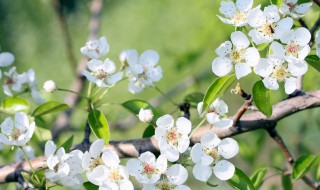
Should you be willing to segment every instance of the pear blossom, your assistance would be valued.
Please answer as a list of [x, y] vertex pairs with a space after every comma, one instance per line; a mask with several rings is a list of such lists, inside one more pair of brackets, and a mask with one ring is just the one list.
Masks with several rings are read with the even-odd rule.
[[38, 90], [37, 89], [37, 79], [35, 73], [33, 69], [29, 69], [27, 73], [26, 72], [27, 80], [28, 85], [29, 83], [29, 87], [31, 90], [31, 96], [35, 102], [39, 104], [43, 104], [45, 101], [41, 96]]
[[103, 148], [105, 144], [104, 140], [102, 139], [98, 139], [92, 143], [89, 149], [89, 151], [84, 152], [83, 158], [82, 161], [82, 168], [86, 170], [91, 170], [96, 167], [104, 164], [102, 158], [101, 159], [101, 155], [103, 152]]
[[85, 46], [80, 49], [81, 53], [86, 56], [92, 59], [98, 59], [103, 56], [107, 54], [109, 52], [109, 48], [110, 48], [108, 43], [106, 37], [101, 37], [100, 39], [96, 40], [91, 40], [87, 42]]
[[196, 143], [192, 148], [190, 154], [193, 162], [196, 163], [193, 169], [193, 173], [196, 179], [203, 181], [207, 181], [211, 176], [213, 172], [218, 179], [222, 180], [226, 180], [230, 179], [233, 175], [235, 171], [235, 166], [231, 163], [224, 159], [229, 159], [235, 156], [239, 151], [238, 143], [231, 138], [226, 138], [222, 140], [213, 132], [205, 133], [201, 138], [200, 143]]
[[116, 68], [115, 63], [111, 60], [107, 58], [103, 63], [102, 61], [97, 59], [93, 59], [88, 62], [88, 67], [90, 71], [86, 70], [84, 70], [82, 74], [91, 82], [95, 83], [98, 87], [109, 87], [114, 84], [118, 82], [122, 78], [123, 74], [123, 72], [119, 72], [115, 74]]
[[233, 122], [233, 120], [226, 118], [220, 118], [223, 117], [227, 112], [228, 114], [228, 106], [223, 100], [217, 99], [210, 105], [209, 104], [209, 109], [202, 112], [203, 106], [203, 102], [198, 103], [197, 109], [200, 116], [201, 117], [205, 116], [208, 122], [212, 125], [219, 128], [227, 128], [232, 126]]
[[307, 12], [312, 5], [312, 2], [303, 3], [301, 4], [297, 4], [298, 2], [298, 0], [284, 0], [281, 5], [279, 9], [280, 13], [285, 15], [289, 15], [292, 17], [296, 19], [303, 17], [303, 15], [307, 13]]
[[126, 69], [126, 75], [129, 79], [129, 84], [128, 88], [130, 92], [135, 94], [143, 91], [145, 87], [150, 86], [154, 86], [153, 82], [157, 82], [161, 80], [162, 76], [162, 69], [160, 66], [156, 66], [159, 61], [159, 56], [157, 52], [153, 50], [147, 50], [142, 53], [140, 58], [136, 50], [128, 49], [130, 50], [124, 50], [120, 55], [120, 59]]
[[47, 82], [46, 80], [43, 86], [43, 89], [46, 91], [51, 93], [55, 91], [56, 89], [57, 91], [56, 83], [52, 80], [48, 80]]
[[254, 43], [258, 45], [264, 43], [269, 43], [275, 39], [280, 39], [292, 28], [293, 24], [293, 19], [289, 17], [284, 18], [280, 20], [280, 16], [278, 12], [278, 7], [275, 5], [270, 5], [266, 7], [265, 6], [264, 11], [262, 11], [258, 8], [257, 8], [250, 10], [247, 16], [248, 23], [253, 29], [249, 31], [249, 35], [252, 39]]
[[126, 166], [130, 175], [135, 176], [137, 180], [141, 183], [146, 184], [153, 184], [159, 181], [161, 174], [162, 174], [166, 171], [167, 167], [167, 159], [164, 155], [160, 155], [156, 160], [156, 158], [154, 154], [148, 151], [146, 152], [141, 154], [138, 159], [131, 159], [128, 161]]
[[15, 59], [13, 54], [9, 52], [3, 52], [1, 53], [0, 54], [0, 67], [5, 67], [9, 66], [13, 63]]
[[144, 184], [144, 186], [142, 190], [192, 190], [187, 186], [182, 184], [187, 180], [188, 176], [188, 173], [186, 169], [180, 164], [174, 164], [168, 168], [165, 175], [166, 175], [166, 179], [163, 179], [153, 184]]
[[215, 75], [220, 76], [224, 76], [228, 74], [232, 69], [235, 64], [235, 71], [237, 79], [239, 79], [247, 75], [252, 72], [251, 66], [252, 67], [258, 64], [260, 57], [259, 53], [257, 49], [253, 47], [249, 47], [250, 42], [246, 35], [240, 31], [236, 31], [231, 34], [231, 42], [227, 41], [223, 43], [217, 48], [215, 52], [220, 56], [214, 59], [212, 65], [212, 70]]
[[220, 17], [222, 16], [217, 15], [219, 19], [223, 22], [227, 24], [230, 24], [234, 26], [239, 27], [243, 26], [247, 24], [247, 16], [248, 12], [251, 8], [253, 4], [253, 0], [236, 0], [236, 4], [232, 1], [222, 1], [219, 9], [220, 13], [224, 15], [226, 18]]
[[179, 153], [181, 153], [185, 152], [188, 148], [190, 143], [188, 135], [190, 133], [192, 125], [190, 121], [190, 120], [187, 119], [183, 117], [178, 118], [175, 124], [173, 117], [172, 116], [167, 114], [157, 119], [156, 123], [157, 127], [155, 131], [155, 138], [157, 139], [159, 148], [161, 153], [161, 154], [165, 155], [170, 162], [178, 161], [179, 157]]
[[315, 43], [317, 56], [320, 58], [320, 31], [319, 29], [316, 33], [315, 38]]
[[139, 112], [139, 115], [138, 116], [140, 121], [145, 122], [143, 123], [148, 123], [152, 121], [154, 115], [153, 114], [151, 109], [145, 109], [141, 108]]
[[[24, 146], [22, 147], [28, 158], [28, 159], [32, 159], [35, 158], [35, 154], [34, 149], [30, 146]], [[21, 162], [25, 160], [24, 154], [23, 153], [21, 149], [20, 148], [16, 150], [14, 160], [15, 158], [15, 162]]]
[[26, 73], [18, 74], [16, 71], [16, 67], [12, 67], [9, 71], [5, 72], [4, 73], [5, 81], [2, 87], [3, 87], [4, 93], [8, 96], [13, 96], [13, 95], [12, 91], [17, 92], [21, 92], [22, 88], [22, 85], [27, 82], [27, 77]]
[[2, 123], [0, 126], [1, 127], [0, 140], [3, 144], [17, 146], [22, 146], [26, 144], [31, 138], [34, 132], [35, 128], [35, 122], [29, 122], [29, 118], [28, 117], [25, 113], [21, 112], [16, 112], [14, 118], [14, 122], [11, 117], [7, 117]]

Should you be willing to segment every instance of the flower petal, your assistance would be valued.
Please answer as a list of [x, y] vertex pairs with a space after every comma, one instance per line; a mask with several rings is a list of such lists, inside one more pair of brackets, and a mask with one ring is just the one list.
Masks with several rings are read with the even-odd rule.
[[181, 134], [188, 135], [190, 133], [192, 126], [191, 122], [189, 122], [191, 121], [183, 117], [181, 117], [177, 119], [176, 124], [177, 128], [177, 132]]
[[309, 3], [303, 3], [295, 6], [294, 8], [295, 12], [297, 12], [299, 14], [304, 15], [309, 9], [312, 5], [312, 2], [307, 2]]
[[251, 8], [253, 4], [253, 0], [237, 0], [236, 2], [236, 6], [238, 10], [238, 11], [242, 12], [247, 11]]
[[1, 126], [1, 133], [8, 135], [9, 135], [13, 133], [13, 121], [11, 117], [8, 117], [1, 123], [0, 128]]
[[225, 159], [229, 159], [233, 157], [238, 154], [239, 150], [238, 142], [231, 138], [226, 138], [222, 140], [218, 147], [218, 151], [220, 155], [224, 157]]
[[231, 53], [232, 45], [233, 44], [229, 41], [227, 41], [223, 43], [214, 51], [221, 57], [223, 57]]
[[266, 77], [261, 81], [264, 83], [265, 87], [271, 90], [278, 90], [279, 86], [277, 80], [277, 79], [270, 77]]
[[234, 31], [236, 32], [232, 32], [230, 37], [231, 39], [231, 41], [233, 45], [237, 50], [241, 50], [247, 48], [250, 44], [250, 42], [248, 38], [244, 33], [239, 31]]
[[157, 52], [153, 50], [148, 50], [144, 51], [141, 55], [139, 59], [139, 63], [141, 64], [145, 64], [151, 66], [152, 66], [156, 65], [159, 61], [159, 56]]
[[17, 112], [15, 115], [14, 119], [15, 127], [16, 128], [22, 131], [24, 131], [28, 126], [29, 128], [29, 120], [26, 114], [22, 112]]
[[220, 5], [220, 6], [219, 10], [221, 14], [222, 14], [226, 17], [229, 18], [233, 17], [236, 13], [236, 7], [234, 3], [235, 2], [228, 1], [230, 2], [222, 1]]
[[202, 145], [200, 143], [196, 143], [191, 149], [190, 154], [191, 158], [194, 163], [199, 163], [201, 161], [202, 153], [203, 153], [202, 150]]
[[51, 155], [53, 155], [56, 149], [56, 146], [54, 142], [50, 140], [46, 142], [45, 147], [45, 157], [47, 158]]
[[305, 74], [307, 72], [308, 68], [308, 64], [303, 60], [301, 61], [289, 62], [288, 65], [288, 71], [294, 76], [301, 76]]
[[105, 165], [110, 168], [117, 168], [120, 162], [120, 160], [118, 156], [115, 151], [114, 151], [110, 149], [106, 149], [103, 153], [101, 157]]
[[244, 55], [244, 56], [246, 63], [247, 64], [252, 67], [258, 64], [260, 59], [260, 55], [258, 50], [256, 48], [252, 47], [251, 47], [247, 49]]
[[277, 42], [272, 42], [270, 47], [274, 54], [281, 58], [283, 58], [285, 54], [285, 50], [281, 44]]
[[97, 71], [100, 69], [102, 69], [103, 65], [103, 62], [101, 60], [97, 59], [91, 59], [87, 64], [89, 69], [92, 71], [96, 72]]
[[116, 68], [115, 63], [111, 60], [108, 58], [104, 60], [102, 67], [104, 71], [108, 74], [111, 74], [115, 72]]
[[214, 123], [213, 125], [218, 128], [228, 128], [232, 126], [233, 124], [233, 120], [225, 118], [224, 118], [219, 121]]
[[208, 122], [208, 123], [213, 124], [218, 121], [219, 121], [219, 117], [221, 117], [215, 113], [211, 112], [212, 113], [208, 113], [206, 114], [206, 118]]
[[212, 70], [214, 74], [220, 77], [223, 76], [227, 75], [231, 70], [233, 66], [232, 67], [232, 62], [229, 58], [225, 57], [218, 57], [214, 59], [212, 63]]
[[231, 178], [234, 174], [235, 170], [235, 166], [231, 163], [225, 160], [221, 160], [213, 167], [213, 171], [217, 178], [219, 178], [221, 180], [227, 180]]
[[235, 70], [237, 79], [239, 79], [245, 76], [246, 76], [252, 72], [252, 70], [250, 66], [248, 64], [244, 63], [239, 63], [235, 65]]
[[254, 72], [262, 77], [266, 77], [270, 75], [273, 71], [273, 66], [269, 60], [264, 58], [261, 58], [259, 62], [259, 64], [254, 67]]
[[199, 163], [195, 165], [193, 169], [193, 174], [196, 179], [204, 182], [209, 181], [207, 180], [211, 177], [212, 173], [212, 170], [210, 166], [203, 166], [203, 165]]
[[0, 67], [5, 67], [9, 66], [13, 63], [15, 59], [13, 54], [9, 52], [3, 52], [1, 53], [0, 54]]
[[164, 155], [160, 155], [157, 159], [156, 163], [156, 167], [160, 173], [164, 173], [166, 171], [167, 167], [167, 159]]
[[256, 28], [262, 26], [266, 23], [266, 17], [262, 11], [261, 12], [260, 7], [257, 7], [249, 11], [247, 17], [248, 23], [251, 27]]
[[209, 148], [210, 149], [215, 147], [218, 146], [221, 141], [221, 139], [213, 132], [209, 132], [207, 133], [202, 136], [200, 141], [202, 146], [205, 147]]
[[167, 129], [171, 129], [172, 128], [174, 124], [174, 120], [172, 116], [168, 114], [166, 115], [165, 115], [157, 119], [156, 123], [157, 127], [163, 127]]
[[309, 43], [311, 38], [311, 34], [310, 31], [303, 27], [298, 28], [295, 32], [295, 40], [297, 44], [301, 46], [305, 46]]
[[294, 92], [297, 88], [296, 81], [297, 83], [297, 79], [293, 77], [289, 77], [291, 78], [286, 78], [285, 83], [285, 90], [286, 94], [290, 94]]
[[143, 170], [142, 162], [137, 159], [131, 159], [129, 160], [128, 160], [126, 165], [127, 171], [128, 171], [130, 175], [135, 176], [140, 175]]
[[98, 139], [94, 141], [91, 145], [89, 149], [89, 151], [90, 155], [94, 158], [97, 158], [99, 155], [100, 157], [100, 155], [105, 144], [105, 141], [102, 139]]
[[118, 82], [122, 79], [123, 75], [123, 72], [119, 72], [107, 78], [108, 84], [112, 85], [113, 84], [117, 83]]
[[190, 144], [190, 141], [188, 135], [182, 135], [178, 141], [178, 147], [177, 147], [179, 152], [181, 153], [185, 152], [188, 148]]
[[267, 20], [272, 23], [277, 22], [280, 20], [280, 16], [278, 12], [278, 7], [275, 5], [270, 5], [264, 8], [264, 13], [266, 17]]
[[182, 165], [178, 164], [175, 164], [168, 168], [168, 169], [166, 174], [169, 181], [171, 183], [175, 185], [179, 185], [183, 184], [186, 181], [188, 177], [188, 173], [186, 169]]

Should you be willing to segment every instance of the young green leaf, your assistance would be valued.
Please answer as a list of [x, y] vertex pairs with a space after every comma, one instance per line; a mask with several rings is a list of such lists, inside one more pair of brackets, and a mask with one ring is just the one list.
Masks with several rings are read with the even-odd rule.
[[298, 4], [308, 3], [312, 1], [313, 0], [298, 0], [297, 4], [300, 5]]
[[260, 168], [257, 170], [255, 172], [251, 177], [251, 180], [255, 188], [258, 189], [260, 188], [264, 181], [264, 178], [267, 172], [268, 168], [267, 168], [263, 167], [265, 168]]
[[0, 105], [0, 112], [11, 114], [13, 114], [17, 112], [28, 112], [29, 108], [30, 108], [30, 104], [24, 99], [16, 97], [12, 97], [5, 99]]
[[248, 176], [242, 171], [238, 168], [235, 168], [235, 173], [233, 177], [231, 179], [227, 180], [227, 183], [235, 189], [240, 190], [247, 190], [247, 189], [251, 190], [255, 190], [255, 188], [252, 182]]
[[272, 114], [272, 106], [270, 100], [270, 90], [265, 87], [262, 81], [259, 81], [254, 84], [252, 92], [253, 92], [253, 99], [258, 109], [264, 114], [268, 117], [270, 117]]
[[291, 177], [290, 174], [283, 174], [282, 177], [282, 184], [283, 190], [290, 190], [294, 189], [292, 187]]
[[110, 139], [110, 135], [109, 126], [107, 121], [103, 113], [97, 110], [93, 110], [89, 113], [88, 117], [88, 121], [90, 125], [91, 129], [96, 136], [97, 137], [103, 139], [105, 142], [107, 146], [108, 144]]
[[185, 102], [189, 103], [191, 107], [196, 108], [198, 104], [198, 103], [202, 101], [204, 97], [204, 94], [199, 92], [193, 92], [195, 93], [188, 94], [184, 99]]
[[155, 128], [151, 125], [149, 125], [145, 130], [143, 133], [143, 138], [145, 138], [152, 137], [155, 133]]
[[133, 99], [135, 100], [130, 100], [123, 103], [122, 102], [122, 106], [131, 112], [135, 115], [137, 116], [138, 115], [141, 108], [147, 109], [151, 109], [154, 115], [153, 120], [151, 121], [156, 122], [157, 118], [158, 119], [160, 115], [158, 111], [150, 104], [147, 102], [143, 100]]
[[280, 7], [283, 1], [284, 0], [270, 0], [271, 4], [278, 5], [276, 6]]
[[83, 184], [84, 188], [87, 190], [98, 190], [99, 188], [100, 187], [93, 184], [90, 182], [86, 182], [84, 183]]
[[211, 83], [205, 94], [203, 101], [203, 106], [202, 111], [206, 110], [209, 105], [216, 99], [232, 84], [236, 77], [233, 73], [232, 75], [227, 75], [223, 77], [218, 78]]
[[301, 178], [306, 175], [307, 171], [308, 173], [309, 171], [320, 163], [320, 155], [301, 155], [296, 161], [293, 166], [292, 178], [293, 180], [297, 180]]
[[64, 104], [59, 102], [53, 101], [49, 101], [51, 102], [47, 102], [37, 107], [32, 114], [32, 116], [38, 117], [46, 114], [53, 113], [65, 110], [71, 108], [66, 104]]
[[305, 60], [306, 61], [319, 72], [320, 72], [320, 58], [316, 55], [310, 55], [306, 57]]
[[60, 146], [64, 148], [66, 152], [69, 152], [73, 144], [74, 136], [73, 134], [72, 136], [67, 139], [67, 140]]

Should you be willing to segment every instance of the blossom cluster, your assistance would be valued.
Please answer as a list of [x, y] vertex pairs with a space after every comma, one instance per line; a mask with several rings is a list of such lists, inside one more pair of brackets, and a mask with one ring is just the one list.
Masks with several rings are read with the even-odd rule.
[[[253, 0], [237, 0], [236, 3], [222, 1], [221, 6], [219, 10], [226, 18], [218, 16], [222, 22], [238, 27], [237, 31], [231, 33], [230, 40], [221, 44], [216, 50], [218, 57], [213, 60], [212, 67], [213, 73], [218, 76], [224, 76], [232, 71], [233, 65], [237, 79], [244, 77], [253, 72], [263, 78], [263, 82], [266, 88], [273, 90], [277, 90], [280, 83], [284, 82], [284, 87], [287, 94], [293, 93], [297, 87], [296, 82], [298, 77], [304, 75], [308, 69], [308, 65], [304, 59], [310, 52], [310, 47], [308, 44], [311, 38], [311, 34], [306, 28], [300, 27], [293, 29], [293, 18], [301, 18], [307, 11], [312, 3], [297, 4], [297, 0], [284, 0], [279, 10], [276, 5], [272, 5], [266, 6], [262, 11], [260, 5], [252, 9]], [[269, 47], [269, 52], [265, 58], [261, 58], [259, 51], [257, 47], [257, 46], [264, 44]], [[242, 30], [249, 31], [247, 36]]]
[[[145, 87], [150, 86], [154, 86], [153, 82], [159, 81], [162, 77], [162, 70], [160, 66], [156, 66], [159, 60], [159, 56], [157, 52], [153, 50], [146, 50], [139, 56], [137, 51], [133, 49], [130, 49], [122, 51], [119, 57], [122, 66], [121, 70], [125, 70], [126, 76], [129, 80], [128, 88], [130, 92], [135, 94], [143, 91]], [[96, 84], [99, 87], [109, 87], [121, 80], [123, 76], [123, 71], [121, 71], [116, 73], [116, 68], [115, 64], [112, 60], [108, 58], [103, 61], [99, 60], [99, 58], [105, 55], [109, 52], [109, 45], [105, 37], [101, 37], [100, 39], [96, 40], [91, 40], [83, 47], [81, 49], [82, 54], [86, 56], [90, 59], [87, 65], [89, 70], [84, 70], [82, 74], [91, 82]]]
[[[41, 104], [45, 102], [45, 101], [41, 96], [38, 90], [37, 89], [37, 78], [33, 69], [30, 69], [26, 72], [21, 73], [19, 74], [15, 66], [11, 66], [15, 60], [15, 58], [13, 54], [9, 52], [3, 52], [1, 53], [0, 53], [0, 81], [2, 84], [2, 86], [4, 94], [11, 97], [21, 93], [30, 92], [33, 99], [36, 103]], [[5, 71], [2, 71], [1, 69], [5, 69]]]

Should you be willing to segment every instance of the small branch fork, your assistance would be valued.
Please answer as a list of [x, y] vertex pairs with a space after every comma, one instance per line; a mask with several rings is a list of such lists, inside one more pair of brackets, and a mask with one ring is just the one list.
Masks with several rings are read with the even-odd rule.
[[233, 118], [233, 127], [235, 127], [240, 119], [252, 104], [253, 100], [252, 96], [248, 94], [244, 91], [241, 89], [240, 88], [239, 94], [245, 101], [245, 103], [239, 108], [237, 112]]
[[[295, 162], [295, 161], [287, 146], [286, 145], [283, 140], [279, 133], [277, 131], [275, 127], [277, 126], [275, 125], [267, 129], [267, 131], [272, 139], [274, 140], [279, 147], [280, 149], [291, 166], [292, 168]], [[312, 189], [317, 190], [320, 188], [320, 183], [315, 182], [311, 180], [311, 179], [306, 176], [305, 175], [302, 179], [306, 184], [312, 188]]]

